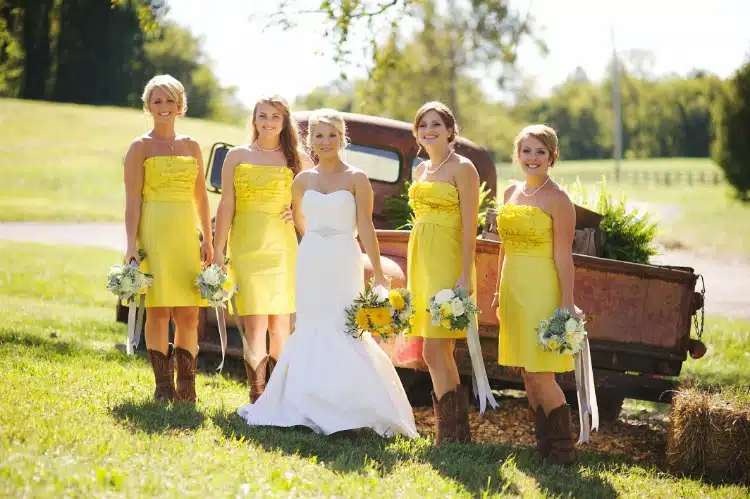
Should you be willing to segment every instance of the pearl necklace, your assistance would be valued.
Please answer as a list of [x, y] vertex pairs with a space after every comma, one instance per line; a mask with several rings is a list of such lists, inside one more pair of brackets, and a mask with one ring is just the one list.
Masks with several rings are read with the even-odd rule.
[[272, 149], [265, 149], [260, 146], [259, 145], [257, 139], [256, 140], [254, 143], [254, 144], [260, 151], [265, 152], [273, 152], [278, 150], [281, 148], [281, 144], [279, 144], [276, 148]]
[[426, 170], [428, 174], [433, 174], [437, 172], [447, 161], [454, 153], [454, 150], [451, 150], [450, 152], [444, 159], [436, 168], [432, 170], [428, 167], [427, 166]]
[[526, 183], [525, 181], [522, 187], [521, 193], [527, 197], [531, 197], [536, 194], [539, 190], [545, 186], [548, 181], [552, 178], [548, 176], [547, 177], [547, 178], [543, 184], [536, 189], [530, 194], [525, 193]]

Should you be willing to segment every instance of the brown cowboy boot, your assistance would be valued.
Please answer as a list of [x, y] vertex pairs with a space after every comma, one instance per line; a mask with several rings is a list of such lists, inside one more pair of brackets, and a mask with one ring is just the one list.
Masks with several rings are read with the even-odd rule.
[[177, 372], [176, 401], [195, 403], [197, 399], [195, 388], [195, 379], [197, 364], [197, 355], [193, 356], [188, 350], [176, 347], [174, 355]]
[[456, 442], [463, 444], [471, 443], [471, 431], [469, 419], [469, 393], [467, 388], [462, 385], [458, 385], [455, 389], [457, 399], [456, 414]]
[[548, 420], [541, 405], [539, 405], [535, 413], [535, 434], [537, 446], [537, 449], [541, 458], [546, 459], [550, 452], [550, 443], [548, 433]]
[[571, 417], [571, 410], [569, 404], [565, 404], [551, 411], [547, 417], [549, 445], [550, 450], [548, 455], [546, 461], [552, 464], [560, 464], [565, 465], [572, 464], [576, 459], [576, 455], [574, 444]]
[[445, 393], [438, 402], [433, 391], [432, 396], [437, 430], [435, 444], [448, 443], [469, 443], [471, 440], [471, 435], [468, 416], [468, 394], [463, 386], [458, 385], [455, 389]]
[[267, 381], [269, 380], [277, 363], [277, 360], [273, 358], [273, 357], [269, 355], [268, 358], [268, 374]]
[[243, 357], [243, 362], [245, 366], [249, 389], [249, 399], [252, 404], [262, 395], [266, 385], [266, 374], [269, 356], [265, 356], [258, 364], [255, 369], [252, 368], [250, 363], [245, 359]]
[[154, 374], [156, 387], [155, 386], [154, 396], [156, 400], [169, 401], [173, 401], [175, 397], [175, 391], [174, 372], [172, 360], [173, 356], [164, 354], [157, 350], [148, 349], [148, 356], [152, 366]]

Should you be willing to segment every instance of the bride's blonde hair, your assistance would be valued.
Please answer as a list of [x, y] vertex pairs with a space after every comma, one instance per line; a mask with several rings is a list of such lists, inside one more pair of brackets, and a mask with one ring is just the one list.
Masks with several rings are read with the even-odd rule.
[[312, 150], [312, 130], [313, 126], [321, 123], [333, 126], [339, 133], [342, 139], [340, 147], [342, 149], [346, 147], [349, 143], [346, 131], [346, 123], [341, 113], [333, 109], [327, 108], [323, 108], [317, 110], [312, 113], [308, 121], [308, 126], [306, 144], [309, 150]]

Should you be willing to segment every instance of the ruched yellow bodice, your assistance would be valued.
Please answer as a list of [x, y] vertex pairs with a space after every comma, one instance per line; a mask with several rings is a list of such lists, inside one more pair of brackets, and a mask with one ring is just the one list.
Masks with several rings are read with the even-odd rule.
[[144, 164], [143, 201], [159, 202], [192, 202], [198, 169], [197, 159], [191, 156], [156, 156], [145, 159]]
[[261, 212], [273, 214], [280, 214], [285, 207], [292, 205], [291, 188], [293, 178], [293, 174], [291, 169], [287, 167], [267, 166], [260, 166], [249, 164], [241, 164], [236, 167], [234, 174], [234, 179], [236, 211]]
[[416, 181], [409, 187], [409, 203], [415, 213], [415, 223], [430, 223], [453, 229], [460, 230], [461, 222], [458, 193], [456, 187], [447, 182]]
[[498, 210], [497, 223], [499, 236], [504, 246], [507, 255], [522, 255], [553, 258], [553, 242], [552, 219], [542, 209], [535, 206], [504, 204]]

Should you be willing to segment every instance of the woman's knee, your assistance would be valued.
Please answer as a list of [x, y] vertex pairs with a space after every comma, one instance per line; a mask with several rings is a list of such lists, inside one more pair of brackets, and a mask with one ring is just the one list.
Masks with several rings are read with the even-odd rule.
[[194, 329], [192, 328], [197, 328], [199, 313], [198, 307], [176, 307], [173, 313], [176, 327], [180, 329], [187, 328]]
[[155, 307], [147, 309], [146, 320], [146, 324], [154, 326], [161, 326], [168, 325], [171, 317], [171, 310], [167, 307]]
[[445, 363], [447, 358], [452, 354], [452, 340], [446, 340], [425, 338], [423, 345], [423, 351], [422, 351], [425, 362], [429, 367], [439, 367]]

